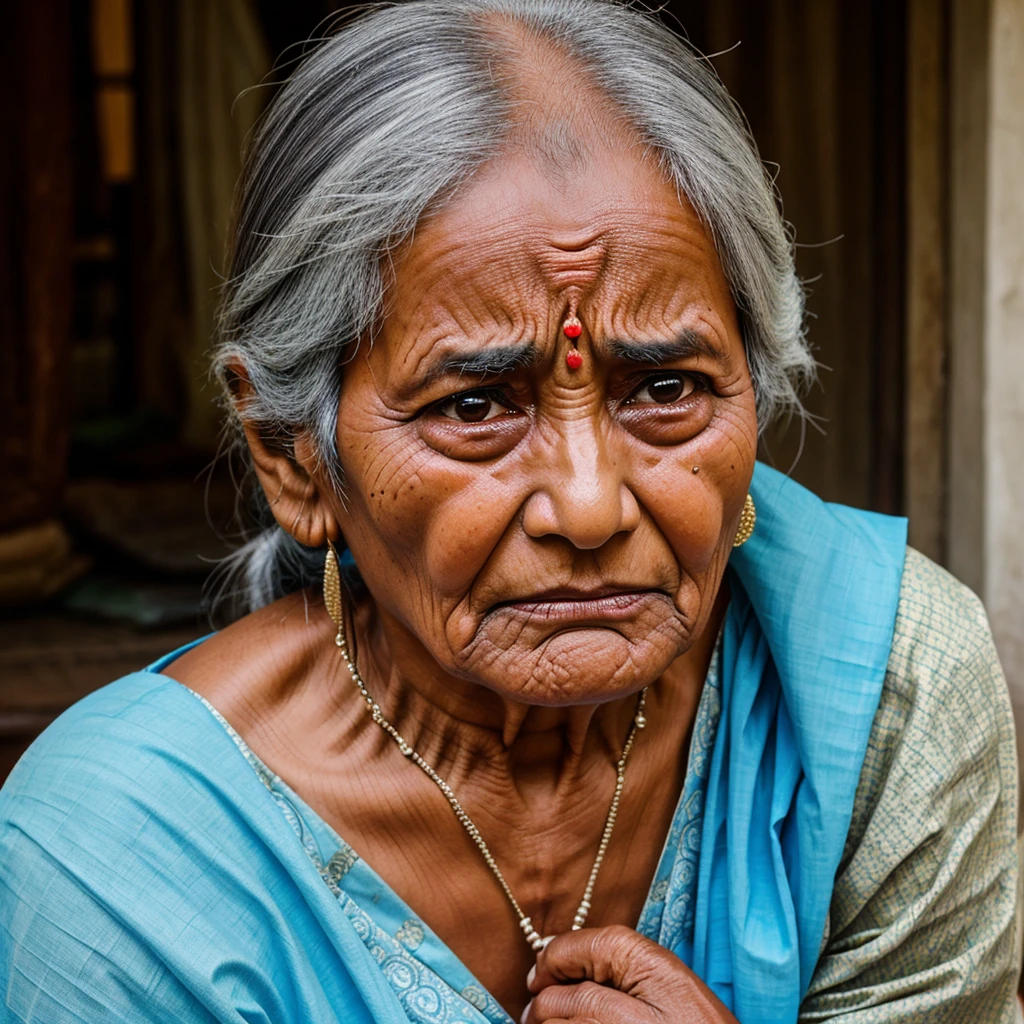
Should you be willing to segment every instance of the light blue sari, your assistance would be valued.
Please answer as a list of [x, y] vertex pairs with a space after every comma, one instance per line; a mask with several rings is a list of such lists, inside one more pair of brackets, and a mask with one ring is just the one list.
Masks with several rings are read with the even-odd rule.
[[[0, 792], [0, 1021], [104, 1024], [109, 1021], [331, 1024], [335, 1022], [507, 1024], [508, 1016], [442, 942], [366, 863], [257, 758], [206, 703], [159, 671], [174, 672], [172, 655], [146, 671], [130, 675], [74, 706], [35, 743]], [[638, 928], [689, 963], [745, 1024], [792, 1024], [817, 960], [863, 758], [888, 659], [905, 549], [904, 522], [826, 504], [768, 468], [758, 465], [752, 489], [759, 515], [754, 537], [730, 559], [731, 603], [695, 725], [684, 789]]]

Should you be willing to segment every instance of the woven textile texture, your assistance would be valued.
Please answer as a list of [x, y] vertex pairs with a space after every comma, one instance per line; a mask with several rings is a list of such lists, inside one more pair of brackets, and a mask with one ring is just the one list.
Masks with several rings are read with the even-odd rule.
[[1013, 723], [1006, 687], [981, 602], [964, 586], [919, 553], [908, 550], [890, 661], [861, 776], [851, 825], [831, 904], [830, 932], [800, 1013], [800, 1022], [840, 1020], [847, 1024], [923, 1024], [1012, 1022], [1016, 1020], [1014, 931], [1017, 894], [1016, 817], [1017, 772]]

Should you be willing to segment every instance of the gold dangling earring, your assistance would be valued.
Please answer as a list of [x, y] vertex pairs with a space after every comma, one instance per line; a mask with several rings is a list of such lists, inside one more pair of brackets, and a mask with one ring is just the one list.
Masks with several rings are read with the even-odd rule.
[[337, 554], [332, 542], [328, 541], [328, 550], [325, 560], [323, 578], [323, 595], [326, 608], [337, 629], [335, 640], [336, 645], [341, 649], [345, 644], [340, 574]]
[[755, 505], [749, 492], [745, 500], [733, 546], [735, 548], [744, 544], [750, 537], [754, 530], [757, 517]]

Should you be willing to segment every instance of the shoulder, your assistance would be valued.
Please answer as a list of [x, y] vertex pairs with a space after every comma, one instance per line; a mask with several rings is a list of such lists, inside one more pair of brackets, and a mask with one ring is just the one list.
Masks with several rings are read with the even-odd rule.
[[179, 739], [190, 735], [206, 713], [200, 702], [182, 685], [154, 671], [144, 670], [127, 675], [80, 700], [56, 719], [37, 739], [18, 763], [0, 792], [8, 801], [64, 769], [73, 770], [74, 775], [95, 781], [96, 776], [128, 766], [123, 757], [129, 750], [134, 756], [132, 765], [148, 755], [172, 751]]
[[908, 547], [893, 637], [880, 705], [874, 721], [862, 778], [862, 788], [869, 791], [882, 783], [898, 758], [927, 759], [937, 778], [969, 758], [999, 774], [1006, 785], [1013, 786], [1014, 727], [1008, 692], [983, 605], [974, 593], [945, 570]]
[[1016, 820], [1017, 784], [1014, 727], [1006, 686], [981, 602], [969, 589], [919, 553], [908, 548], [888, 666], [861, 773], [844, 853], [835, 881], [826, 942], [801, 1020], [826, 1020], [859, 1009], [872, 1022], [918, 1019], [927, 1011], [951, 1019], [1002, 1020], [1012, 1006], [1017, 964], [1014, 951], [1017, 880]]
[[37, 739], [15, 767], [0, 793], [0, 861], [13, 854], [12, 843], [25, 852], [34, 844], [49, 845], [51, 849], [67, 849], [68, 856], [103, 850], [103, 857], [120, 843], [130, 847], [147, 821], [158, 815], [162, 806], [179, 806], [193, 801], [199, 811], [198, 791], [210, 789], [211, 781], [231, 769], [231, 759], [239, 757], [232, 742], [198, 699], [180, 684], [154, 672], [142, 671], [126, 676], [83, 699], [63, 714]]
[[887, 671], [864, 762], [847, 845], [847, 855], [857, 846], [887, 790], [892, 798], [899, 779], [908, 804], [915, 796], [923, 809], [943, 794], [950, 797], [965, 774], [985, 776], [998, 793], [998, 803], [1009, 837], [1014, 833], [1013, 813], [1017, 802], [1014, 727], [1008, 692], [982, 603], [965, 585], [915, 550], [908, 547]]
[[147, 742], [166, 743], [168, 724], [187, 717], [192, 703], [197, 703], [179, 684], [153, 671], [139, 671], [123, 677], [80, 700], [56, 719], [36, 740], [18, 762], [0, 793], [0, 809], [36, 790], [52, 785], [69, 784], [75, 777], [94, 781], [97, 775], [128, 766], [123, 758], [127, 750], [143, 749]]
[[[163, 976], [158, 960], [146, 946], [138, 910], [151, 898], [160, 900], [167, 888], [162, 882], [183, 844], [168, 826], [167, 806], [188, 806], [182, 795], [188, 777], [173, 768], [180, 738], [202, 721], [190, 719], [191, 706], [205, 710], [183, 687], [153, 672], [139, 672], [122, 678], [74, 705], [42, 734], [21, 759], [0, 792], [0, 976], [4, 984], [4, 1005], [15, 1020], [78, 1021], [85, 1006], [89, 1020], [128, 1019], [115, 1009]], [[161, 981], [169, 1013], [146, 1015], [146, 1020], [196, 1019], [188, 1014], [187, 996]], [[176, 908], [164, 905], [166, 925], [173, 927]], [[105, 950], [102, 967], [92, 951], [99, 945]]]
[[326, 642], [335, 632], [321, 600], [301, 590], [250, 613], [186, 652], [162, 670], [210, 702], [244, 734], [263, 720], [268, 720], [311, 678], [323, 678], [336, 664], [337, 658], [330, 658], [334, 646]]
[[972, 696], [979, 687], [993, 697], [1005, 696], [1005, 687], [984, 607], [977, 596], [948, 572], [912, 548], [907, 548], [886, 685], [908, 699], [926, 699], [949, 684], [955, 675], [961, 686], [968, 685]]
[[327, 1016], [287, 1016], [275, 993], [287, 993], [292, 922], [308, 917], [320, 880], [316, 874], [305, 888], [279, 884], [280, 867], [306, 856], [289, 825], [226, 731], [195, 696], [178, 683], [151, 671], [123, 678], [77, 704], [53, 724], [25, 754], [0, 794], [0, 1019], [55, 1022], [88, 1020], [207, 1021], [240, 1019], [230, 1009], [236, 999], [266, 1002], [266, 1019], [335, 1019]]
[[235, 854], [235, 847], [243, 847], [251, 831], [276, 820], [267, 805], [265, 788], [223, 726], [197, 696], [183, 685], [152, 670], [129, 674], [87, 697], [60, 716], [33, 744], [12, 771], [0, 793], [0, 887], [19, 884], [19, 876], [39, 870], [45, 875], [55, 863], [85, 886], [98, 886], [104, 890], [131, 885], [128, 875], [144, 861], [150, 884], [174, 863], [189, 861], [198, 867]]

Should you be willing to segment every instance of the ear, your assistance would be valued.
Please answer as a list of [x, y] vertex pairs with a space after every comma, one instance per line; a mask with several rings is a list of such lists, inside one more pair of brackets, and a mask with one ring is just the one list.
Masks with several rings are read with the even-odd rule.
[[320, 469], [318, 453], [309, 432], [303, 432], [289, 444], [270, 438], [244, 414], [255, 392], [243, 366], [234, 364], [227, 369], [229, 390], [240, 418], [255, 470], [271, 511], [279, 525], [303, 545], [316, 548], [338, 540], [341, 534], [326, 478]]

